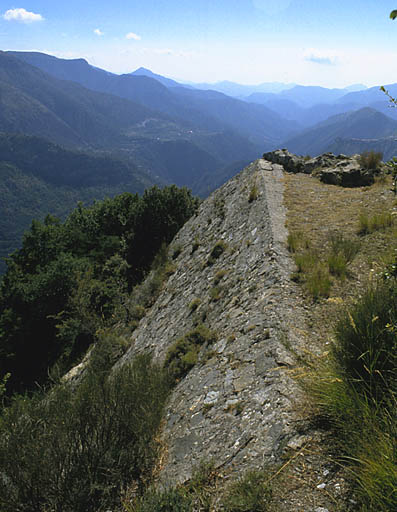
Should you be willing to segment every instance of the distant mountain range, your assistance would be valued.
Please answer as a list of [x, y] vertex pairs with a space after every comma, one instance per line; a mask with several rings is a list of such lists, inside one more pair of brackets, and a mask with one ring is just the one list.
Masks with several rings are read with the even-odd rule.
[[[92, 66], [84, 59], [60, 59], [40, 52], [0, 52], [0, 165], [2, 180], [3, 220], [0, 224], [0, 255], [13, 248], [32, 215], [41, 217], [47, 212], [63, 215], [80, 199], [87, 202], [125, 190], [140, 192], [147, 186], [173, 183], [191, 188], [195, 194], [206, 196], [243, 167], [266, 151], [286, 147], [294, 153], [315, 155], [327, 151], [351, 153], [369, 148], [382, 151], [389, 157], [395, 154], [397, 131], [397, 109], [390, 109], [386, 96], [377, 87], [367, 88], [359, 84], [340, 89], [272, 82], [251, 86], [224, 81], [213, 84], [185, 84], [140, 68], [128, 74], [118, 75]], [[386, 86], [392, 95], [397, 96], [397, 83]], [[29, 185], [36, 207], [29, 208]], [[12, 218], [13, 204], [18, 205], [15, 224]], [[43, 198], [39, 207], [35, 197]]]
[[378, 139], [384, 137], [397, 136], [397, 122], [378, 111], [368, 107], [356, 111], [340, 114], [332, 117], [304, 131], [298, 135], [285, 141], [285, 146], [292, 152], [298, 154], [316, 156], [327, 151], [331, 151], [331, 147], [335, 149], [335, 142], [337, 139], [352, 138], [359, 139], [363, 142], [366, 139]]
[[94, 155], [79, 151], [67, 149], [41, 138], [23, 135], [0, 133], [0, 274], [4, 272], [6, 266], [1, 259], [19, 247], [23, 233], [29, 226], [33, 218], [41, 220], [49, 213], [64, 218], [76, 205], [79, 200], [88, 205], [95, 200], [127, 191], [141, 193], [154, 182], [141, 172], [130, 162], [126, 163], [110, 155]]

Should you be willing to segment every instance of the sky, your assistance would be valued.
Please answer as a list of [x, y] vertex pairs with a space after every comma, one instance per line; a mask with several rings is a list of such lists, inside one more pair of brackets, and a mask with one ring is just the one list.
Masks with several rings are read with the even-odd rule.
[[389, 12], [397, 7], [397, 0], [135, 0], [0, 0], [0, 50], [38, 51], [64, 58], [85, 58], [90, 64], [115, 73], [128, 73], [142, 66], [160, 74], [180, 80], [211, 83], [224, 80], [247, 84], [279, 82], [330, 87], [343, 87], [357, 83], [372, 86], [397, 82], [397, 22], [389, 19]]

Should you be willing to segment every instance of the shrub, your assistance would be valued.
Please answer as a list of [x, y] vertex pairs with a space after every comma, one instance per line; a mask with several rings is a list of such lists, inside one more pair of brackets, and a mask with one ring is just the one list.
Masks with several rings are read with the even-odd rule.
[[252, 184], [249, 195], [248, 202], [251, 203], [257, 199], [259, 194], [258, 188], [256, 182]]
[[150, 476], [159, 451], [159, 444], [154, 440], [162, 418], [164, 405], [169, 390], [168, 379], [163, 371], [151, 362], [149, 356], [139, 356], [131, 364], [110, 375], [109, 358], [109, 346], [94, 352], [91, 363], [78, 387], [74, 388], [69, 384], [57, 384], [46, 397], [38, 393], [31, 397], [21, 396], [14, 398], [10, 406], [3, 411], [0, 427], [0, 509], [5, 512], [41, 512], [45, 510], [68, 512], [85, 512], [101, 510], [117, 505], [121, 491], [135, 482], [139, 489]]
[[193, 242], [192, 246], [191, 253], [192, 254], [197, 250], [200, 245], [200, 242], [198, 236], [196, 235]]
[[359, 162], [361, 167], [368, 170], [378, 170], [382, 161], [383, 155], [381, 152], [376, 152], [372, 150], [370, 151], [366, 151], [361, 154], [359, 158]]
[[198, 298], [194, 298], [189, 305], [189, 308], [191, 312], [193, 312], [198, 308], [201, 303], [201, 300]]
[[216, 341], [217, 337], [215, 333], [203, 325], [201, 324], [182, 337], [178, 338], [173, 344], [168, 351], [165, 359], [164, 366], [169, 372], [171, 377], [174, 381], [178, 381], [181, 379], [194, 367], [198, 360], [198, 355], [201, 348], [205, 344], [209, 345]]
[[220, 269], [215, 275], [214, 280], [214, 285], [218, 285], [219, 283], [226, 274], [227, 276], [228, 271], [224, 269]]
[[222, 291], [222, 287], [218, 286], [214, 286], [210, 291], [210, 295], [211, 301], [216, 302], [221, 298]]
[[239, 480], [231, 485], [223, 502], [225, 512], [266, 512], [269, 508], [272, 493], [270, 487], [265, 482], [265, 471], [250, 471]]
[[224, 240], [220, 240], [218, 241], [217, 241], [212, 250], [207, 261], [207, 266], [209, 266], [213, 265], [218, 258], [225, 252], [228, 246]]
[[159, 491], [156, 491], [151, 489], [141, 497], [134, 500], [132, 504], [125, 504], [125, 508], [127, 512], [192, 512], [197, 511], [206, 512], [210, 512], [211, 508], [211, 490], [214, 486], [217, 476], [213, 463], [201, 462], [199, 466], [194, 469], [191, 479], [185, 484]]
[[182, 248], [179, 244], [174, 250], [172, 256], [172, 260], [174, 260], [180, 255], [182, 251]]

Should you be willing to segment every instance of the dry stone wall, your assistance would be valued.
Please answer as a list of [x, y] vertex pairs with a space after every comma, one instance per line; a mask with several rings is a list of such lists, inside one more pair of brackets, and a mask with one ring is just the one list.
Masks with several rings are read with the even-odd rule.
[[[251, 164], [202, 203], [197, 215], [188, 221], [171, 244], [170, 254], [178, 254], [174, 261], [176, 269], [156, 302], [133, 334], [130, 348], [119, 363], [125, 363], [138, 352], [149, 351], [159, 360], [164, 360], [168, 349], [176, 339], [191, 330], [199, 318], [208, 328], [217, 333], [217, 342], [201, 349], [198, 363], [176, 386], [169, 402], [163, 434], [168, 453], [160, 478], [165, 485], [184, 481], [190, 477], [194, 466], [203, 461], [214, 460], [216, 466], [234, 472], [278, 462], [283, 448], [297, 436], [297, 408], [301, 395], [299, 387], [290, 375], [294, 362], [292, 354], [296, 340], [293, 335], [294, 319], [293, 309], [296, 292], [289, 278], [292, 264], [286, 248], [285, 212], [283, 205], [283, 167], [262, 159]], [[223, 241], [225, 250], [211, 265], [207, 264], [211, 251], [219, 241]]]

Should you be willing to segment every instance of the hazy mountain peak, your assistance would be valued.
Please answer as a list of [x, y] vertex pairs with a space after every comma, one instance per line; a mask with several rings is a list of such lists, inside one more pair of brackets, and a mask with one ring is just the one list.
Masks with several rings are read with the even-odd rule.
[[368, 87], [363, 84], [352, 84], [352, 85], [345, 87], [344, 90], [350, 92], [356, 92], [368, 89]]

